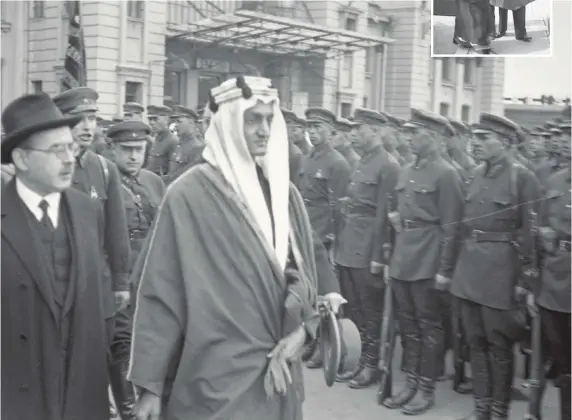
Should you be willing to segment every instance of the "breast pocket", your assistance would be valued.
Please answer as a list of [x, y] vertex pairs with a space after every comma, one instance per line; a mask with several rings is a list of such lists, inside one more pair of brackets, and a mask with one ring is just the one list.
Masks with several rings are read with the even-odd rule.
[[133, 200], [129, 198], [124, 200], [124, 206], [125, 206], [128, 229], [134, 229], [138, 228], [139, 222], [139, 210]]
[[507, 192], [497, 193], [497, 194], [493, 196], [492, 201], [494, 208], [495, 214], [495, 218], [499, 220], [515, 221], [517, 217], [517, 208], [513, 203], [512, 196]]
[[415, 203], [421, 208], [427, 211], [431, 212], [435, 212], [437, 209], [437, 196], [437, 189], [436, 185], [432, 184], [417, 184], [413, 189], [415, 196]]
[[371, 199], [375, 201], [377, 195], [378, 185], [378, 178], [371, 176], [361, 176], [356, 178], [355, 184], [358, 195], [362, 198], [367, 198]]

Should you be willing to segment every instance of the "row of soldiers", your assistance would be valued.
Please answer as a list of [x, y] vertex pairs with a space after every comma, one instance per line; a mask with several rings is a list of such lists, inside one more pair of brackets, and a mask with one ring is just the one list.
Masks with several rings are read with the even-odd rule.
[[[290, 177], [303, 196], [313, 228], [325, 246], [338, 273], [341, 291], [348, 301], [343, 313], [359, 327], [363, 348], [358, 368], [350, 372], [340, 372], [337, 379], [353, 388], [365, 388], [380, 380], [379, 353], [384, 294], [391, 283], [404, 353], [402, 368], [408, 375], [406, 389], [384, 400], [384, 406], [419, 415], [433, 406], [435, 381], [444, 374], [444, 359], [452, 317], [459, 314], [470, 354], [477, 419], [508, 418], [513, 357], [514, 325], [503, 322], [514, 305], [515, 295], [535, 296], [549, 327], [552, 357], [558, 365], [565, 417], [569, 419], [570, 362], [558, 359], [564, 353], [561, 327], [570, 320], [570, 271], [562, 270], [562, 257], [569, 262], [570, 242], [570, 123], [552, 123], [528, 133], [506, 118], [483, 114], [480, 123], [474, 127], [421, 110], [413, 110], [409, 121], [369, 109], [357, 109], [351, 119], [338, 118], [326, 109], [308, 108], [303, 119], [284, 109], [290, 140]], [[73, 186], [103, 204], [108, 271], [106, 278], [105, 314], [110, 342], [109, 375], [114, 398], [122, 419], [133, 419], [134, 392], [125, 378], [128, 365], [135, 284], [127, 282], [169, 182], [200, 161], [209, 116], [182, 107], [152, 106], [147, 108], [148, 125], [143, 122], [143, 106], [129, 102], [124, 108], [124, 120], [111, 125], [97, 117], [97, 91], [83, 87], [64, 92], [52, 99], [63, 114], [82, 116], [72, 131], [78, 150]], [[519, 274], [537, 247], [530, 242], [532, 215], [540, 213], [542, 237], [552, 238], [553, 253], [543, 252], [542, 286], [521, 284]], [[315, 352], [307, 367], [320, 367], [320, 352]], [[493, 361], [492, 369], [483, 361], [490, 356]], [[177, 137], [169, 129], [175, 120]], [[3, 180], [9, 169], [3, 166]], [[541, 249], [550, 249], [546, 240]]]
[[[326, 109], [309, 108], [302, 119], [289, 110], [283, 111], [289, 129], [291, 178], [301, 191], [314, 229], [328, 251], [337, 270], [342, 295], [348, 300], [343, 313], [357, 325], [362, 339], [362, 354], [356, 370], [338, 373], [338, 382], [348, 382], [350, 388], [366, 388], [378, 382], [387, 361], [379, 360], [384, 293], [391, 289], [403, 350], [402, 370], [407, 374], [406, 388], [382, 401], [385, 406], [412, 416], [422, 414], [434, 405], [435, 381], [445, 378], [445, 354], [452, 345], [452, 337], [461, 335], [468, 350], [461, 362], [471, 362], [472, 384], [465, 379], [457, 380], [454, 388], [461, 393], [472, 392], [475, 399], [474, 419], [508, 419], [514, 374], [514, 345], [523, 339], [526, 323], [522, 308], [526, 300], [530, 311], [541, 311], [545, 343], [550, 343], [544, 354], [556, 367], [561, 400], [562, 420], [570, 417], [570, 121], [551, 121], [530, 131], [503, 117], [483, 113], [474, 126], [415, 108], [409, 121], [369, 109], [357, 108], [351, 120], [339, 118]], [[306, 366], [314, 368], [322, 366], [321, 352], [315, 351]]]

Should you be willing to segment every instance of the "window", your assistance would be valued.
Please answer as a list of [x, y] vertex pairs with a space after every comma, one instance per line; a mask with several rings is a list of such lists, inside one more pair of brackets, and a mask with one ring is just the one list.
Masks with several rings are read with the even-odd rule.
[[170, 70], [166, 68], [164, 74], [164, 101], [170, 101], [177, 104], [181, 105], [185, 105], [186, 91], [186, 72], [180, 71], [176, 71]]
[[342, 87], [347, 88], [352, 88], [353, 70], [353, 53], [345, 53], [343, 61], [342, 82]]
[[127, 5], [128, 17], [134, 19], [143, 19], [144, 11], [144, 1], [138, 1], [128, 0]]
[[464, 63], [464, 84], [467, 85], [473, 85], [474, 83], [473, 78], [474, 74], [473, 69], [474, 69], [473, 64], [474, 60], [470, 59], [471, 60], [467, 59]]
[[349, 31], [356, 31], [357, 27], [357, 21], [356, 17], [353, 16], [351, 17], [346, 18], [345, 23], [345, 29]]
[[45, 16], [45, 1], [33, 1], [32, 6], [32, 17], [35, 18], [44, 18]]
[[343, 118], [347, 118], [351, 116], [352, 110], [352, 105], [349, 103], [342, 103], [341, 106], [341, 117]]
[[447, 117], [449, 113], [449, 104], [445, 103], [441, 102], [443, 103], [440, 103], [440, 115]]
[[31, 82], [32, 84], [32, 89], [33, 93], [39, 93], [43, 92], [43, 81], [39, 80], [36, 80]]
[[142, 83], [136, 82], [132, 82], [128, 81], [125, 85], [125, 102], [131, 102], [142, 103], [143, 92]]
[[453, 80], [452, 75], [452, 71], [453, 59], [447, 58], [446, 58], [442, 60], [442, 80], [445, 82], [452, 82]]
[[470, 106], [466, 105], [464, 105], [462, 106], [461, 115], [462, 113], [461, 117], [462, 121], [466, 123], [469, 123], [470, 119], [470, 114], [471, 110]]

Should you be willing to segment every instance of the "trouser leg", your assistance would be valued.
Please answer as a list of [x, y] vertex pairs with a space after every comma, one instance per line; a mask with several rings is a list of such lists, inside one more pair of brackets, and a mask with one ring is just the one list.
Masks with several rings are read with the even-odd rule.
[[132, 330], [132, 313], [131, 306], [115, 314], [115, 323], [113, 339], [110, 348], [111, 358], [108, 366], [110, 379], [110, 383], [117, 410], [122, 420], [135, 420], [133, 409], [135, 402], [135, 395], [133, 387], [126, 377], [129, 365]]
[[452, 297], [449, 292], [434, 290], [434, 293], [436, 297], [441, 327], [443, 332], [439, 337], [439, 341], [436, 348], [437, 378], [439, 378], [445, 375], [446, 367], [446, 357], [448, 350], [452, 348], [453, 333], [452, 332]]
[[491, 369], [489, 357], [488, 344], [486, 336], [485, 327], [481, 311], [481, 306], [473, 302], [463, 299], [458, 299], [458, 303], [461, 314], [461, 319], [463, 328], [466, 335], [466, 340], [470, 350], [470, 355], [474, 400], [476, 413], [478, 418], [487, 419], [490, 417], [492, 394]]
[[495, 309], [483, 306], [481, 309], [491, 358], [492, 400], [492, 415], [495, 420], [505, 420], [509, 418], [510, 406], [514, 374], [514, 353], [513, 348], [515, 343], [513, 336], [512, 325], [510, 322], [511, 316], [509, 311]]
[[365, 324], [365, 347], [363, 351], [363, 365], [373, 369], [377, 368], [379, 360], [380, 334], [381, 325], [383, 314], [383, 299], [384, 289], [371, 284], [369, 277], [373, 276], [370, 272], [364, 273], [361, 299]]
[[513, 21], [515, 29], [515, 37], [518, 39], [524, 38], [527, 36], [526, 25], [526, 7], [525, 6], [513, 11]]
[[508, 10], [503, 8], [499, 8], [499, 33], [504, 35], [507, 31], [508, 21]]

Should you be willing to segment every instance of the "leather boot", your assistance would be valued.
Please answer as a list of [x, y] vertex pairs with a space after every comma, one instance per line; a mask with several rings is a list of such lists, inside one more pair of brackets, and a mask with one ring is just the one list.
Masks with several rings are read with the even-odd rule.
[[475, 411], [468, 416], [457, 420], [491, 420], [490, 405], [490, 399], [481, 399], [475, 398]]
[[336, 376], [336, 382], [341, 382], [341, 383], [350, 381], [360, 374], [364, 367], [359, 365], [354, 369], [355, 370], [339, 373]]
[[406, 383], [405, 388], [396, 395], [392, 397], [386, 399], [383, 403], [384, 406], [390, 409], [396, 409], [401, 407], [406, 404], [414, 398], [417, 392], [418, 388], [418, 381], [416, 376], [412, 374], [408, 374], [406, 378]]
[[118, 413], [121, 420], [136, 420], [133, 410], [136, 400], [134, 389], [131, 383], [126, 378], [129, 365], [129, 361], [124, 361], [115, 363], [109, 365], [109, 378], [112, 391]]
[[314, 352], [310, 358], [306, 363], [306, 367], [310, 369], [317, 369], [322, 368], [323, 364], [322, 352], [321, 347], [321, 343], [319, 339], [318, 339], [316, 343], [315, 349]]
[[464, 395], [465, 394], [470, 394], [473, 392], [472, 381], [468, 379], [455, 386], [454, 390], [456, 393]]
[[401, 412], [406, 415], [418, 415], [426, 413], [429, 409], [433, 407], [435, 403], [435, 381], [429, 378], [421, 377], [419, 379], [419, 391], [413, 399], [402, 408]]
[[493, 400], [491, 408], [492, 420], [508, 420], [509, 418], [509, 409], [508, 404], [504, 403], [505, 402], [495, 401]]
[[349, 382], [349, 387], [355, 389], [360, 389], [369, 387], [374, 384], [378, 381], [380, 376], [380, 372], [375, 368], [368, 367], [366, 366], [352, 379]]
[[571, 420], [571, 380], [570, 375], [566, 375], [561, 378], [559, 391], [560, 397], [560, 420]]

